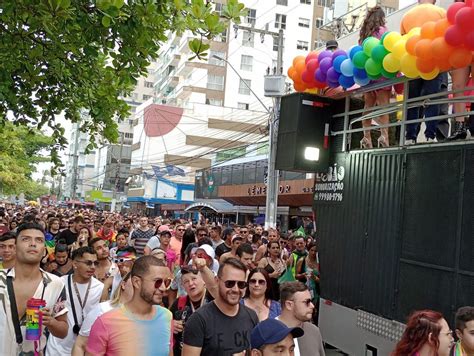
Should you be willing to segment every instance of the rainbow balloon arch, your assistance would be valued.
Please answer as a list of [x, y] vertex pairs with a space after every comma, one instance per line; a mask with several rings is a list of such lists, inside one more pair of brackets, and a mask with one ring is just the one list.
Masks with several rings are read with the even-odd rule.
[[345, 89], [350, 89], [356, 85], [361, 86], [367, 85], [373, 81], [385, 78], [389, 79], [404, 75], [409, 78], [421, 78], [427, 80], [435, 78], [440, 72], [469, 66], [473, 60], [474, 42], [474, 9], [473, 0], [466, 0], [466, 2], [455, 2], [448, 8], [446, 18], [424, 23], [422, 27], [417, 27], [403, 35], [394, 31], [384, 33], [380, 39], [369, 37], [360, 45], [354, 45], [347, 51], [340, 49], [333, 52], [328, 50], [318, 52], [314, 51], [305, 56], [298, 56], [293, 59], [293, 64], [288, 70], [287, 74], [293, 81], [294, 89], [299, 92], [313, 92], [327, 87], [336, 88], [340, 86]]

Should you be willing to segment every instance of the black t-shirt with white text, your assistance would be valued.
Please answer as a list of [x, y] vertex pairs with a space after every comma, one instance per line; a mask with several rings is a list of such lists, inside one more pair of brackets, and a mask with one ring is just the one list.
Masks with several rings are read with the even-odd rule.
[[203, 306], [193, 313], [190, 318], [186, 323], [184, 330], [184, 344], [201, 348], [201, 355], [210, 355], [229, 356], [243, 351], [250, 350], [250, 335], [252, 330], [258, 323], [258, 318], [256, 313], [252, 310], [244, 305], [239, 304], [239, 310], [236, 316], [230, 317], [221, 312], [214, 301]]
[[216, 255], [219, 259], [222, 254], [223, 254], [231, 251], [231, 247], [227, 246], [226, 243], [222, 243], [216, 247], [215, 252]]

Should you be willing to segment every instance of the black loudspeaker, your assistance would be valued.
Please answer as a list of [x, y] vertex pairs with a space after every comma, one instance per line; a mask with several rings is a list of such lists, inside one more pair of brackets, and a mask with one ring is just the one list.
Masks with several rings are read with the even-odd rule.
[[[307, 172], [318, 172], [327, 171], [330, 153], [329, 147], [330, 131], [329, 125], [332, 115], [332, 106], [335, 102], [330, 99], [306, 93], [294, 93], [289, 95], [282, 97], [281, 102], [278, 136], [276, 162], [276, 169], [288, 171]], [[317, 161], [305, 159], [305, 152], [309, 146], [309, 153], [319, 150], [319, 158]]]

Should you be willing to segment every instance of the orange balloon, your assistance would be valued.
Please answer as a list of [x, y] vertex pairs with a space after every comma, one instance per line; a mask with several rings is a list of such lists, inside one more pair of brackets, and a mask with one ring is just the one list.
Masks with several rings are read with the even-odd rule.
[[416, 61], [416, 65], [419, 71], [424, 73], [428, 73], [432, 72], [435, 68], [437, 68], [436, 62], [432, 60], [424, 60], [420, 58], [417, 58]]
[[435, 33], [436, 37], [439, 37], [444, 36], [445, 33], [447, 29], [450, 25], [449, 21], [445, 18], [437, 21], [436, 20], [435, 29]]
[[307, 89], [305, 85], [303, 84], [302, 84], [295, 82], [293, 85], [295, 90], [299, 92], [302, 92], [306, 90]]
[[431, 39], [421, 39], [416, 43], [415, 48], [415, 55], [420, 58], [426, 60], [433, 58], [432, 47], [431, 45], [432, 41]]
[[423, 39], [434, 39], [436, 36], [435, 30], [436, 22], [432, 21], [428, 21], [423, 24], [421, 28], [420, 37]]
[[415, 54], [415, 46], [420, 39], [420, 36], [418, 35], [414, 35], [408, 39], [406, 43], [406, 50], [409, 54], [414, 56]]
[[293, 60], [293, 66], [296, 67], [296, 63], [302, 60], [303, 60], [304, 63], [305, 59], [305, 56], [296, 56]]
[[445, 41], [444, 37], [438, 37], [433, 40], [431, 44], [432, 53], [433, 57], [437, 59], [440, 58], [448, 58], [453, 51], [454, 47], [450, 45]]
[[449, 57], [445, 56], [447, 57], [440, 57], [436, 58], [436, 64], [440, 71], [442, 72], [451, 69], [451, 65], [449, 61]]
[[449, 57], [449, 62], [453, 68], [457, 69], [466, 67], [471, 64], [472, 58], [472, 52], [462, 47], [458, 47], [460, 48], [455, 48], [453, 52]]
[[299, 61], [298, 61], [295, 66], [294, 65], [296, 71], [299, 77], [300, 76], [301, 78], [302, 73], [305, 71], [306, 67], [305, 61], [304, 59]]
[[293, 78], [296, 74], [297, 73], [295, 68], [292, 66], [288, 69], [287, 73], [289, 78], [290, 77], [291, 79], [295, 79]]

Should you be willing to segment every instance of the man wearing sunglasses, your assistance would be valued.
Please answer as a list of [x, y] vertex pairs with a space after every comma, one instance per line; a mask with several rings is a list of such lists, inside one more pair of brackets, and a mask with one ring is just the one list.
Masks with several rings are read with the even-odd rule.
[[172, 315], [170, 311], [160, 306], [164, 294], [171, 284], [171, 273], [168, 267], [161, 261], [152, 256], [143, 256], [135, 261], [131, 271], [131, 277], [133, 288], [133, 295], [131, 300], [123, 305], [100, 316], [92, 326], [86, 349], [86, 355], [103, 355], [107, 354], [126, 355], [160, 355], [166, 356], [174, 354], [171, 346], [172, 340]]
[[50, 336], [47, 343], [46, 354], [51, 355], [70, 355], [72, 351], [73, 346], [86, 315], [99, 304], [101, 295], [104, 285], [93, 276], [98, 265], [97, 256], [93, 248], [89, 247], [82, 247], [73, 251], [72, 258], [73, 270], [72, 274], [62, 276], [61, 278], [66, 288], [66, 306], [69, 311], [67, 315], [68, 327], [68, 332], [66, 338], [59, 338], [54, 336]]
[[294, 282], [286, 282], [280, 285], [280, 299], [282, 310], [281, 314], [277, 319], [284, 323], [288, 328], [301, 327], [304, 331], [304, 335], [295, 340], [294, 356], [304, 356], [308, 355], [315, 356], [324, 356], [325, 352], [323, 347], [321, 334], [318, 327], [310, 322], [312, 318], [315, 307], [312, 302], [311, 294], [304, 283], [298, 281]]
[[218, 291], [218, 296], [215, 301], [209, 303], [196, 310], [186, 324], [184, 331], [184, 344], [182, 354], [187, 356], [208, 355], [231, 355], [250, 351], [250, 334], [252, 330], [258, 323], [258, 317], [254, 311], [239, 302], [247, 286], [246, 279], [246, 267], [238, 260], [234, 258], [229, 258], [221, 264], [217, 275]]

